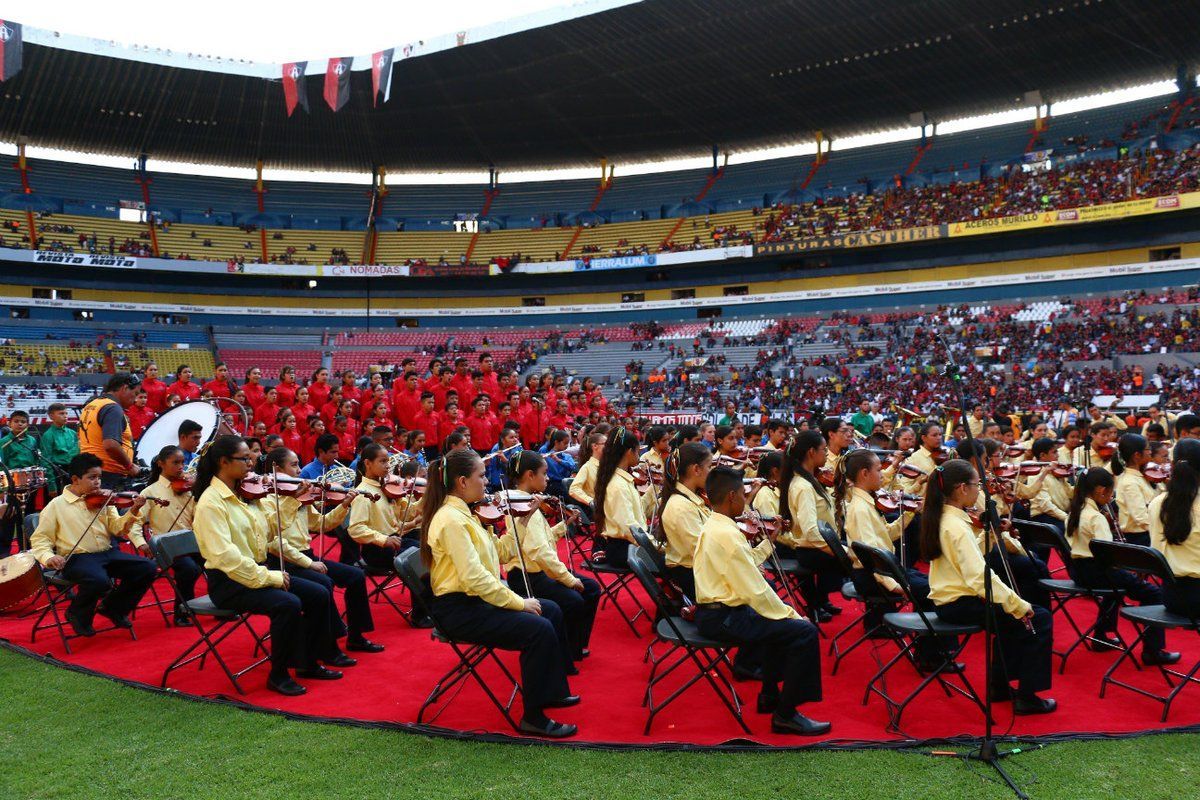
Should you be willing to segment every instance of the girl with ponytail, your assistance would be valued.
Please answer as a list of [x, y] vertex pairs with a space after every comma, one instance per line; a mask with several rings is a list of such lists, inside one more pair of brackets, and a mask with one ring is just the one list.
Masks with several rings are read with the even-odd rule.
[[692, 570], [695, 551], [701, 529], [712, 512], [704, 496], [705, 481], [712, 467], [713, 456], [706, 446], [697, 442], [690, 442], [673, 451], [667, 458], [658, 516], [659, 520], [653, 535], [664, 545], [668, 575], [688, 598], [695, 598], [695, 582]]
[[840, 588], [843, 578], [839, 563], [821, 535], [819, 524], [823, 523], [836, 530], [832, 502], [826, 489], [815, 477], [816, 470], [826, 464], [827, 448], [825, 439], [819, 431], [801, 431], [784, 454], [780, 480], [780, 514], [791, 524], [778, 535], [777, 547], [782, 557], [795, 559], [810, 574], [802, 575], [800, 582], [801, 593], [820, 623], [829, 621], [842, 610], [829, 601], [829, 594]]
[[642, 499], [635, 486], [630, 470], [637, 464], [639, 443], [635, 434], [622, 426], [610, 433], [598, 466], [593, 518], [597, 531], [601, 533], [601, 543], [608, 564], [620, 568], [628, 567], [628, 545], [633, 541], [630, 529], [635, 526], [645, 529], [647, 522]]
[[611, 428], [606, 422], [596, 426], [584, 439], [581, 445], [580, 454], [585, 459], [572, 481], [568, 494], [573, 499], [587, 507], [592, 506], [600, 456], [607, 441], [607, 434]]
[[1126, 433], [1118, 439], [1118, 459], [1114, 459], [1114, 474], [1116, 478], [1116, 498], [1119, 524], [1127, 542], [1148, 547], [1150, 543], [1149, 534], [1150, 521], [1149, 506], [1151, 501], [1161, 493], [1161, 489], [1147, 480], [1141, 471], [1151, 460], [1150, 444], [1142, 435]]
[[496, 538], [484, 529], [471, 510], [471, 505], [483, 499], [486, 487], [485, 466], [480, 457], [470, 450], [457, 450], [431, 462], [424, 501], [427, 514], [420, 531], [420, 556], [428, 569], [432, 596], [431, 611], [440, 630], [453, 640], [520, 651], [521, 681], [524, 709], [520, 730], [554, 739], [574, 735], [577, 726], [552, 721], [544, 709], [578, 704], [579, 697], [571, 695], [567, 677], [569, 662], [563, 647], [562, 610], [552, 601], [521, 597], [500, 579]]
[[[390, 574], [393, 568], [393, 558], [399, 552], [416, 546], [414, 530], [420, 519], [420, 511], [410, 507], [411, 499], [395, 501], [386, 496], [382, 488], [382, 482], [388, 474], [390, 453], [380, 443], [370, 443], [361, 450], [355, 470], [358, 476], [357, 492], [381, 496], [376, 502], [361, 494], [355, 497], [351, 505], [347, 528], [350, 541], [343, 540], [340, 559], [342, 563], [354, 564], [360, 557], [372, 570], [385, 570]], [[414, 617], [423, 622], [424, 614]]]
[[1174, 584], [1168, 585], [1164, 592], [1164, 605], [1173, 613], [1194, 618], [1200, 616], [1200, 516], [1195, 507], [1200, 492], [1200, 440], [1184, 439], [1175, 444], [1172, 470], [1166, 491], [1152, 502], [1149, 509], [1151, 545], [1163, 554], [1176, 576]]
[[[922, 517], [920, 542], [923, 556], [930, 561], [929, 596], [939, 618], [954, 624], [982, 625], [986, 623], [985, 563], [974, 528], [966, 509], [974, 506], [981, 490], [981, 481], [975, 469], [965, 460], [953, 459], [936, 468], [929, 477]], [[1039, 697], [1037, 693], [1049, 689], [1052, 681], [1052, 617], [1046, 609], [1026, 602], [993, 573], [991, 583], [992, 600], [995, 605], [996, 639], [992, 667], [993, 684], [989, 689], [995, 701], [1013, 700], [1015, 714], [1022, 715], [1050, 713], [1058, 706], [1053, 699]], [[1014, 678], [1019, 683], [1014, 697], [1010, 683]]]
[[[1084, 588], [1107, 589], [1120, 588], [1125, 595], [1144, 605], [1158, 605], [1163, 603], [1162, 590], [1128, 571], [1110, 568], [1100, 564], [1091, 552], [1090, 544], [1093, 540], [1113, 541], [1115, 523], [1106, 508], [1113, 498], [1115, 481], [1110, 471], [1094, 466], [1079, 479], [1069, 511], [1066, 534], [1071, 546], [1071, 562], [1068, 566], [1073, 580]], [[1099, 605], [1095, 626], [1085, 645], [1092, 650], [1120, 650], [1123, 646], [1120, 638], [1114, 635], [1122, 599], [1120, 593], [1111, 593], [1098, 599]], [[1150, 627], [1143, 638], [1142, 661], [1147, 664], [1172, 664], [1179, 660], [1180, 654], [1165, 651], [1165, 636], [1162, 628]]]
[[[166, 507], [149, 501], [139, 512], [139, 521], [131, 532], [151, 535], [191, 529], [195, 507], [192, 493], [176, 493], [172, 487], [172, 481], [183, 477], [185, 456], [183, 450], [175, 445], [167, 445], [153, 458], [149, 485], [141, 493], [146, 498], [167, 501]], [[193, 556], [185, 555], [174, 560], [172, 567], [178, 592], [175, 614], [175, 626], [192, 627], [192, 619], [181, 606], [195, 597], [194, 587], [200, 576], [202, 566]]]
[[586, 655], [601, 593], [600, 585], [593, 579], [573, 573], [559, 560], [556, 542], [568, 534], [568, 527], [578, 514], [564, 512], [563, 520], [551, 528], [541, 509], [541, 495], [545, 495], [549, 482], [548, 461], [540, 454], [530, 449], [518, 453], [510, 460], [509, 484], [513, 489], [534, 495], [534, 511], [527, 517], [513, 516], [523, 557], [516, 554], [516, 539], [505, 534], [501, 551], [509, 587], [520, 594], [524, 592], [527, 583], [535, 598], [554, 601], [561, 609], [568, 647], [568, 657], [573, 661], [580, 661]]
[[346, 663], [334, 640], [330, 621], [336, 614], [329, 592], [318, 584], [298, 579], [294, 581], [286, 571], [267, 567], [268, 530], [263, 516], [247, 507], [236, 494], [237, 484], [249, 473], [253, 457], [241, 436], [217, 436], [201, 457], [193, 490], [197, 501], [192, 525], [200, 552], [204, 558], [209, 595], [217, 606], [238, 612], [264, 614], [270, 617], [271, 670], [267, 682], [269, 688], [287, 696], [303, 695], [307, 690], [290, 676], [289, 666], [300, 663], [296, 676], [316, 680], [341, 679], [342, 673], [319, 664], [318, 659], [338, 666]]

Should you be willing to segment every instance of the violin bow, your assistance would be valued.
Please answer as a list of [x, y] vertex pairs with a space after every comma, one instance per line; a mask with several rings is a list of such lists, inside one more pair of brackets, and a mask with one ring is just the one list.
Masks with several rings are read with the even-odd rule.
[[515, 544], [520, 565], [527, 598], [534, 598], [529, 581], [527, 567], [524, 557], [522, 544], [508, 494], [506, 470], [503, 470], [500, 476], [501, 487], [504, 498], [504, 504], [508, 519], [508, 525]]

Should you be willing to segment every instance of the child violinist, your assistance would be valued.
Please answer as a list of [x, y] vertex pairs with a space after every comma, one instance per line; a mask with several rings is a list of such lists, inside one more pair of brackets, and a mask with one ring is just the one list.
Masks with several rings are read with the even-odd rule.
[[619, 427], [611, 432], [599, 462], [594, 499], [594, 520], [608, 564], [622, 568], [628, 566], [628, 548], [633, 539], [629, 529], [636, 526], [646, 530], [647, 522], [642, 500], [630, 471], [638, 461], [639, 439], [625, 427]]
[[[150, 483], [141, 493], [145, 498], [166, 502], [165, 506], [155, 502], [148, 502], [139, 513], [135, 529], [143, 538], [180, 530], [192, 530], [194, 499], [191, 493], [192, 479], [184, 474], [185, 453], [179, 446], [167, 445], [152, 460]], [[191, 619], [180, 606], [195, 598], [195, 586], [201, 574], [202, 566], [193, 556], [185, 555], [176, 559], [171, 565], [178, 594], [174, 620], [176, 626], [186, 627], [191, 625]]]
[[[526, 593], [526, 580], [534, 598], [553, 600], [561, 609], [570, 658], [576, 662], [586, 657], [601, 592], [599, 584], [595, 580], [572, 573], [559, 558], [557, 544], [578, 514], [564, 511], [564, 518], [551, 528], [542, 510], [545, 506], [544, 494], [548, 483], [548, 464], [542, 455], [530, 450], [521, 450], [510, 461], [510, 485], [516, 490], [534, 495], [532, 513], [527, 516], [514, 516], [517, 537], [506, 534], [507, 546], [502, 548], [508, 586], [523, 597]], [[516, 553], [516, 539], [520, 541], [521, 557]]]
[[[782, 557], [793, 558], [808, 572], [801, 577], [800, 588], [806, 602], [819, 622], [829, 621], [842, 610], [830, 602], [829, 595], [841, 588], [843, 574], [839, 563], [821, 535], [820, 526], [822, 522], [832, 530], [837, 530], [832, 501], [827, 490], [815, 477], [816, 470], [827, 462], [827, 447], [824, 437], [817, 431], [805, 431], [798, 434], [787, 451], [776, 451], [763, 458], [760, 468], [776, 470], [779, 474], [780, 492], [779, 512], [791, 523], [778, 537], [778, 548]], [[766, 487], [759, 491], [759, 496], [772, 490]], [[780, 468], [774, 467], [777, 462], [783, 463]]]

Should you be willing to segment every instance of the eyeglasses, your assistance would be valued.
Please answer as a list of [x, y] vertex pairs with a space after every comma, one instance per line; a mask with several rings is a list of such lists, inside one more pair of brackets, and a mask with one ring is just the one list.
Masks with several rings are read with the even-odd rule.
[[246, 463], [251, 464], [255, 462], [256, 458], [250, 454], [246, 456], [238, 456], [232, 457], [232, 460], [242, 461]]

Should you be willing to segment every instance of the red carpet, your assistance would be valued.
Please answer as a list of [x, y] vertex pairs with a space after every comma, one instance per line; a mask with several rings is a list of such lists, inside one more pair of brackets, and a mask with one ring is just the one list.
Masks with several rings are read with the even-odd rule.
[[[435, 682], [456, 661], [448, 646], [431, 640], [428, 631], [409, 628], [387, 605], [374, 606], [377, 629], [372, 638], [388, 646], [385, 653], [361, 656], [340, 682], [310, 682], [307, 696], [287, 699], [265, 689], [266, 667], [261, 667], [241, 679], [248, 694], [239, 697], [215, 663], [200, 671], [193, 665], [172, 673], [168, 687], [186, 694], [229, 697], [254, 705], [295, 714], [414, 724], [418, 709]], [[644, 638], [636, 638], [611, 606], [600, 611], [589, 657], [571, 686], [584, 699], [580, 706], [555, 712], [554, 717], [579, 724], [580, 733], [574, 741], [638, 746], [672, 743], [706, 746], [749, 741], [703, 681], [656, 717], [650, 736], [642, 735], [647, 713], [640, 705], [649, 668], [641, 661], [648, 641], [649, 622], [638, 620]], [[1159, 703], [1115, 686], [1103, 700], [1098, 697], [1100, 677], [1117, 655], [1080, 649], [1073, 654], [1050, 694], [1059, 701], [1059, 711], [1048, 716], [1012, 718], [1010, 703], [996, 705], [997, 734], [1032, 736], [1071, 733], [1124, 733], [1163, 728]], [[37, 642], [30, 644], [31, 619], [0, 615], [0, 637], [15, 645], [100, 673], [157, 687], [164, 668], [197, 636], [193, 630], [168, 628], [154, 609], [142, 609], [136, 622], [137, 642], [120, 630], [71, 641], [73, 654], [67, 656], [53, 631], [40, 632]], [[906, 737], [886, 732], [887, 711], [878, 696], [861, 705], [863, 689], [877, 667], [876, 659], [888, 659], [897, 651], [890, 642], [870, 642], [852, 653], [831, 677], [832, 658], [823, 655], [825, 700], [801, 709], [814, 718], [833, 721], [831, 741], [903, 741]], [[902, 724], [907, 738], [931, 739], [983, 734], [981, 712], [966, 697], [946, 697], [934, 684], [907, 709]], [[439, 717], [426, 723], [463, 732], [511, 734], [511, 730], [473, 681], [467, 681]], [[813, 740], [772, 735], [768, 717], [754, 713], [756, 684], [738, 683], [753, 743], [790, 746], [813, 744]], [[1200, 687], [1189, 687], [1175, 700], [1166, 726], [1179, 727], [1200, 724]], [[1136, 672], [1126, 664], [1120, 670], [1124, 678], [1160, 694], [1165, 684], [1155, 668]], [[970, 681], [983, 691], [982, 639], [977, 637], [965, 654]], [[1170, 649], [1183, 650], [1185, 670], [1200, 653], [1194, 633], [1167, 634]], [[249, 636], [231, 638], [222, 649], [236, 670], [250, 659]], [[919, 680], [913, 668], [903, 663], [891, 672], [892, 693], [904, 693]], [[825, 628], [830, 636], [857, 614], [854, 605], [840, 600], [846, 611]], [[1068, 643], [1070, 630], [1062, 617], [1055, 617], [1056, 643]], [[1095, 610], [1085, 602], [1077, 602], [1077, 619], [1090, 622]], [[664, 684], [672, 689], [688, 670], [682, 667]], [[503, 654], [516, 674], [516, 654]], [[266, 628], [265, 618], [256, 618], [260, 631]]]

